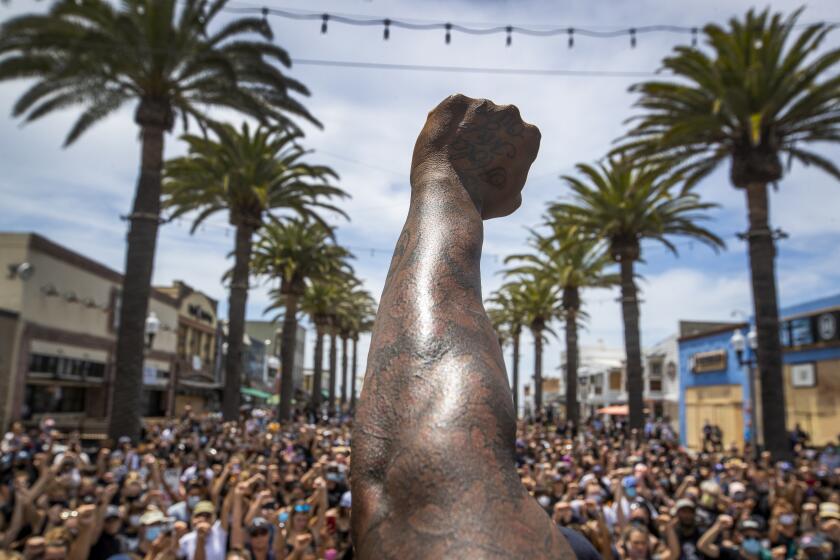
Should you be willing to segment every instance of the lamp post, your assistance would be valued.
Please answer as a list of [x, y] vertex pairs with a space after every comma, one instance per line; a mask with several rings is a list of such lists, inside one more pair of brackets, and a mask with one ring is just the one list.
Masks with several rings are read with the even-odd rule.
[[161, 322], [154, 311], [150, 311], [145, 321], [146, 349], [151, 349], [156, 335], [160, 331]]
[[[756, 352], [758, 345], [757, 333], [753, 325], [745, 338], [740, 330], [735, 330], [730, 340], [730, 344], [735, 351], [739, 366], [748, 368], [748, 376], [750, 395], [751, 444], [754, 456], [758, 457], [758, 417], [756, 407], [757, 395], [756, 397], [755, 378]], [[748, 345], [749, 347], [749, 357], [745, 359], [745, 352]]]

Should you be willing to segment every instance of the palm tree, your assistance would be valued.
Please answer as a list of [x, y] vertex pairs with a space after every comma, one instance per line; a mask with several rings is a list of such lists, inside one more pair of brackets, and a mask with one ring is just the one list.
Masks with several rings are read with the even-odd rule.
[[[306, 152], [297, 143], [302, 135], [287, 130], [258, 127], [252, 131], [246, 123], [239, 130], [228, 124], [212, 126], [217, 138], [185, 134], [183, 140], [190, 146], [188, 155], [169, 161], [165, 168], [164, 205], [171, 209], [170, 220], [188, 213], [196, 213], [192, 228], [192, 233], [208, 217], [219, 211], [227, 211], [230, 224], [235, 227], [234, 264], [230, 287], [229, 304], [228, 348], [225, 367], [225, 387], [222, 406], [225, 421], [235, 420], [238, 416], [242, 361], [242, 348], [253, 236], [267, 222], [279, 223], [288, 218], [288, 214], [278, 214], [281, 209], [323, 224], [318, 210], [342, 212], [323, 200], [348, 196], [340, 189], [329, 184], [336, 175], [329, 167], [306, 164], [300, 160]], [[284, 333], [283, 354], [294, 353], [294, 329], [290, 334]], [[287, 307], [287, 313], [294, 317], [296, 309]], [[287, 282], [286, 290], [296, 290]], [[287, 346], [287, 335], [292, 345]]]
[[522, 263], [512, 273], [549, 274], [562, 290], [561, 303], [566, 334], [566, 418], [578, 426], [580, 419], [577, 395], [577, 371], [579, 360], [578, 337], [578, 323], [581, 313], [581, 303], [580, 290], [586, 288], [604, 288], [619, 284], [618, 275], [606, 273], [605, 269], [613, 264], [604, 243], [581, 235], [577, 227], [569, 226], [567, 222], [550, 215], [546, 221], [551, 233], [545, 236], [533, 231], [529, 243], [535, 252], [530, 254], [513, 255], [504, 260], [508, 264], [518, 261]]
[[505, 274], [513, 279], [503, 288], [517, 293], [517, 302], [521, 309], [524, 325], [528, 326], [534, 340], [534, 372], [533, 379], [535, 387], [534, 398], [535, 414], [539, 415], [542, 411], [543, 399], [542, 354], [546, 334], [556, 335], [550, 326], [551, 321], [558, 317], [559, 311], [559, 300], [558, 287], [555, 281], [544, 270], [533, 270], [522, 273], [515, 273], [509, 270]]
[[341, 292], [341, 281], [333, 276], [324, 276], [317, 278], [313, 278], [308, 284], [301, 300], [301, 309], [309, 316], [316, 328], [316, 336], [313, 367], [313, 382], [311, 406], [312, 410], [320, 415], [322, 400], [323, 370], [323, 356], [324, 338], [330, 331], [331, 313], [340, 300]]
[[[338, 339], [342, 329], [342, 320], [345, 312], [343, 308], [346, 304], [350, 292], [359, 286], [360, 281], [352, 275], [334, 276], [335, 286], [338, 293], [335, 305], [331, 307], [328, 313], [328, 325], [327, 332], [330, 338], [329, 365], [329, 413], [332, 417], [337, 411], [341, 411], [341, 406], [346, 402], [346, 391], [343, 386], [340, 400], [336, 397], [338, 390]], [[343, 381], [346, 382], [347, 365], [346, 360], [346, 354], [347, 346], [344, 342]]]
[[784, 172], [782, 157], [817, 167], [840, 179], [840, 171], [834, 162], [807, 148], [811, 143], [840, 141], [840, 91], [837, 74], [840, 48], [818, 55], [818, 49], [833, 26], [820, 23], [806, 26], [801, 32], [794, 33], [801, 9], [787, 17], [749, 10], [743, 20], [731, 19], [728, 29], [712, 24], [703, 29], [710, 53], [681, 46], [662, 63], [674, 79], [650, 81], [633, 86], [632, 91], [641, 94], [636, 105], [642, 109], [620, 151], [670, 166], [692, 183], [700, 181], [727, 160], [731, 163], [730, 179], [735, 188], [745, 191], [749, 222], [748, 239], [756, 329], [758, 337], [757, 361], [761, 377], [761, 395], [765, 445], [777, 459], [791, 458], [787, 437], [775, 273], [775, 235], [769, 226], [767, 184], [777, 184]]
[[294, 218], [278, 223], [266, 224], [255, 244], [252, 265], [255, 273], [279, 281], [279, 287], [271, 291], [271, 298], [274, 303], [269, 309], [283, 308], [284, 314], [281, 349], [281, 373], [280, 396], [278, 407], [278, 418], [284, 420], [290, 419], [291, 403], [294, 390], [293, 378], [299, 303], [304, 294], [309, 280], [342, 273], [350, 268], [346, 261], [352, 256], [346, 249], [336, 244], [333, 239], [333, 230], [319, 222]]
[[271, 43], [272, 33], [265, 20], [258, 18], [236, 18], [212, 33], [210, 27], [228, 0], [125, 0], [119, 2], [60, 0], [46, 14], [24, 15], [10, 19], [0, 27], [0, 80], [36, 79], [13, 106], [13, 115], [29, 122], [59, 110], [77, 106], [83, 110], [63, 142], [68, 147], [88, 129], [129, 102], [137, 102], [134, 120], [141, 130], [141, 164], [130, 220], [119, 319], [113, 399], [121, 405], [112, 409], [109, 437], [139, 437], [145, 321], [147, 314], [160, 210], [160, 197], [165, 131], [170, 131], [179, 117], [185, 126], [190, 119], [202, 124], [208, 122], [207, 110], [211, 107], [229, 108], [265, 121], [288, 124], [287, 115], [297, 115], [318, 124], [302, 105], [290, 96], [291, 92], [309, 95], [306, 87], [283, 74], [276, 65], [290, 66], [287, 51]]
[[626, 354], [627, 388], [631, 428], [641, 430], [644, 424], [643, 409], [643, 390], [638, 302], [634, 266], [641, 257], [641, 241], [647, 239], [657, 241], [677, 255], [676, 247], [669, 238], [673, 236], [686, 236], [708, 245], [717, 250], [725, 245], [717, 235], [697, 224], [707, 218], [706, 212], [718, 205], [700, 201], [698, 195], [687, 188], [675, 189], [682, 179], [679, 175], [664, 176], [660, 168], [648, 167], [637, 167], [626, 161], [609, 160], [596, 166], [580, 164], [576, 167], [584, 179], [571, 176], [562, 177], [573, 191], [573, 201], [569, 203], [556, 203], [549, 206], [550, 220], [578, 228], [581, 234], [590, 238], [608, 241], [610, 255], [620, 266], [621, 294]]
[[500, 334], [500, 347], [509, 338], [512, 348], [512, 389], [515, 412], [518, 416], [519, 406], [519, 373], [520, 351], [520, 339], [523, 326], [525, 322], [525, 316], [521, 303], [522, 284], [511, 283], [503, 285], [500, 289], [493, 292], [487, 300], [489, 307], [487, 311], [489, 316]]
[[366, 291], [359, 294], [354, 301], [354, 305], [356, 313], [351, 334], [353, 343], [352, 348], [352, 365], [351, 374], [350, 407], [351, 413], [355, 412], [356, 396], [357, 366], [357, 348], [360, 335], [372, 331], [376, 315], [377, 303], [373, 296]]

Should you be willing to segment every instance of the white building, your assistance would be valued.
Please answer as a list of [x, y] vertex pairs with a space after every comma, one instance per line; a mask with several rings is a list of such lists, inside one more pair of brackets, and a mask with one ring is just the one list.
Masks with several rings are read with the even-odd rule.
[[[627, 400], [624, 378], [624, 368], [625, 352], [623, 348], [608, 347], [600, 340], [596, 345], [586, 346], [580, 346], [579, 351], [578, 380], [578, 398], [582, 417], [590, 416], [596, 409], [615, 404], [626, 404]], [[565, 397], [565, 379], [566, 353], [561, 351], [560, 384], [557, 400], [562, 403]]]
[[655, 417], [668, 417], [674, 424], [678, 419], [679, 381], [678, 364], [678, 352], [677, 335], [675, 334], [661, 341], [644, 353], [644, 401]]

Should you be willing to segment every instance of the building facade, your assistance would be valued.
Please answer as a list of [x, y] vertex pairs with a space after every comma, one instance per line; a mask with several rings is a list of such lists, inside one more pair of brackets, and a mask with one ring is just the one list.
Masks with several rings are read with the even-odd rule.
[[644, 400], [653, 416], [659, 418], [667, 418], [676, 430], [679, 413], [679, 379], [677, 334], [675, 334], [661, 341], [644, 352]]
[[[121, 298], [122, 274], [36, 234], [26, 233], [1, 233], [0, 238], [0, 392], [0, 420], [4, 429], [13, 419], [36, 423], [46, 415], [53, 417], [59, 426], [91, 432], [103, 431], [114, 403], [111, 396], [115, 369], [115, 346]], [[153, 289], [148, 309], [159, 319], [160, 328], [147, 351], [144, 363], [142, 404], [144, 416], [161, 416], [166, 414], [169, 382], [174, 368], [178, 319], [177, 301], [167, 294]]]
[[172, 286], [159, 287], [155, 289], [175, 299], [178, 309], [178, 319], [175, 362], [173, 372], [173, 382], [170, 386], [169, 407], [169, 414], [180, 414], [188, 404], [195, 411], [214, 411], [220, 408], [222, 384], [221, 368], [217, 367], [217, 361], [220, 357], [218, 304], [216, 300], [184, 283], [176, 280]]
[[[260, 341], [264, 347], [264, 358], [262, 364], [263, 371], [262, 382], [270, 392], [279, 393], [279, 385], [280, 361], [282, 341], [282, 324], [270, 321], [246, 321], [246, 333], [250, 338]], [[295, 343], [295, 359], [293, 371], [293, 386], [295, 392], [305, 390], [304, 379], [304, 367], [306, 336], [306, 329], [298, 322]]]
[[[751, 438], [753, 418], [760, 419], [761, 403], [758, 397], [752, 407], [752, 394], [760, 395], [760, 372], [755, 371], [753, 351], [747, 346], [739, 361], [731, 340], [736, 329], [747, 340], [753, 325], [749, 322], [732, 324], [702, 333], [683, 336], [679, 341], [680, 385], [680, 433], [684, 443], [693, 448], [702, 446], [702, 428], [706, 421], [721, 427], [726, 445], [733, 443], [740, 446]], [[813, 444], [823, 445], [836, 440], [840, 424], [840, 294], [780, 309], [780, 335], [783, 348], [783, 375], [788, 429], [792, 430], [797, 425], [810, 434]]]
[[[624, 379], [624, 367], [625, 353], [623, 348], [613, 348], [600, 343], [592, 346], [580, 346], [579, 351], [578, 380], [578, 400], [580, 404], [580, 413], [583, 418], [594, 414], [596, 410], [605, 406], [616, 404], [626, 404], [627, 400]], [[560, 402], [564, 402], [566, 391], [565, 374], [566, 360], [564, 351], [561, 356], [558, 394], [556, 398]]]

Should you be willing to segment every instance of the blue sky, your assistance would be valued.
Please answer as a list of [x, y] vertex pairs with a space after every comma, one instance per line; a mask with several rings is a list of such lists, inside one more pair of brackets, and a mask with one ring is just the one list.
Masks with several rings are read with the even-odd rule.
[[[453, 91], [518, 105], [524, 118], [542, 128], [542, 146], [525, 189], [523, 207], [513, 216], [487, 222], [483, 279], [485, 295], [502, 282], [497, 273], [504, 255], [523, 250], [527, 227], [537, 225], [546, 203], [568, 194], [558, 175], [572, 172], [575, 163], [599, 160], [622, 131], [634, 98], [626, 90], [636, 79], [609, 77], [522, 76], [336, 68], [298, 64], [289, 72], [313, 91], [306, 104], [325, 125], [324, 130], [309, 130], [305, 145], [315, 150], [310, 161], [330, 165], [341, 174], [340, 185], [354, 197], [346, 206], [352, 222], [339, 224], [339, 240], [354, 249], [356, 270], [378, 297], [408, 204], [408, 171], [413, 143], [429, 109]], [[139, 145], [131, 107], [126, 107], [65, 150], [60, 147], [74, 117], [72, 110], [24, 127], [7, 116], [0, 118], [0, 203], [0, 230], [35, 231], [121, 271], [123, 266], [126, 225], [119, 217], [129, 212], [138, 167]], [[512, 47], [504, 47], [504, 35], [470, 36], [453, 32], [452, 44], [445, 46], [442, 31], [415, 32], [392, 28], [390, 41], [383, 42], [381, 27], [350, 27], [332, 22], [326, 35], [319, 34], [319, 21], [299, 22], [270, 17], [276, 40], [293, 58], [479, 67], [653, 72], [671, 48], [688, 37], [669, 34], [640, 34], [637, 48], [631, 49], [627, 37], [599, 41], [578, 36], [573, 50], [566, 47], [566, 36], [544, 39], [515, 35]], [[680, 243], [679, 259], [660, 247], [646, 246], [642, 266], [642, 345], [650, 345], [675, 332], [679, 319], [725, 320], [751, 309], [746, 246], [733, 235], [747, 227], [744, 194], [730, 187], [725, 168], [698, 187], [703, 196], [722, 205], [710, 215], [709, 227], [727, 240], [727, 249], [718, 255], [697, 244]], [[570, 26], [609, 29], [656, 24], [698, 26], [744, 12], [752, 3], [732, 0], [691, 1], [645, 0], [631, 3], [614, 1], [500, 1], [264, 0], [269, 7], [436, 21]], [[830, 177], [810, 168], [795, 167], [771, 196], [772, 224], [791, 234], [780, 246], [778, 265], [781, 303], [800, 302], [839, 291], [840, 225], [837, 214], [840, 185]], [[154, 279], [157, 285], [181, 279], [224, 302], [227, 297], [219, 279], [228, 266], [234, 237], [221, 213], [191, 237], [187, 223], [167, 225], [160, 231]], [[583, 294], [590, 319], [581, 337], [582, 344], [622, 345], [622, 326], [616, 291], [599, 290]], [[837, 19], [835, 0], [809, 1], [802, 21]], [[15, 13], [45, 10], [47, 2], [14, 0], [0, 8], [0, 19]], [[249, 296], [249, 318], [259, 318], [267, 303], [267, 287], [259, 283]], [[0, 104], [8, 114], [24, 83], [0, 84]], [[547, 373], [559, 365], [560, 343], [552, 341], [546, 354]], [[185, 151], [177, 132], [167, 137], [166, 156], [172, 157]], [[790, 12], [802, 1], [773, 1], [771, 8]], [[262, 2], [231, 0], [232, 7], [262, 7]], [[840, 32], [834, 32], [827, 45], [840, 45]], [[836, 160], [837, 146], [820, 150]], [[531, 356], [525, 351], [523, 369], [530, 372]]]

